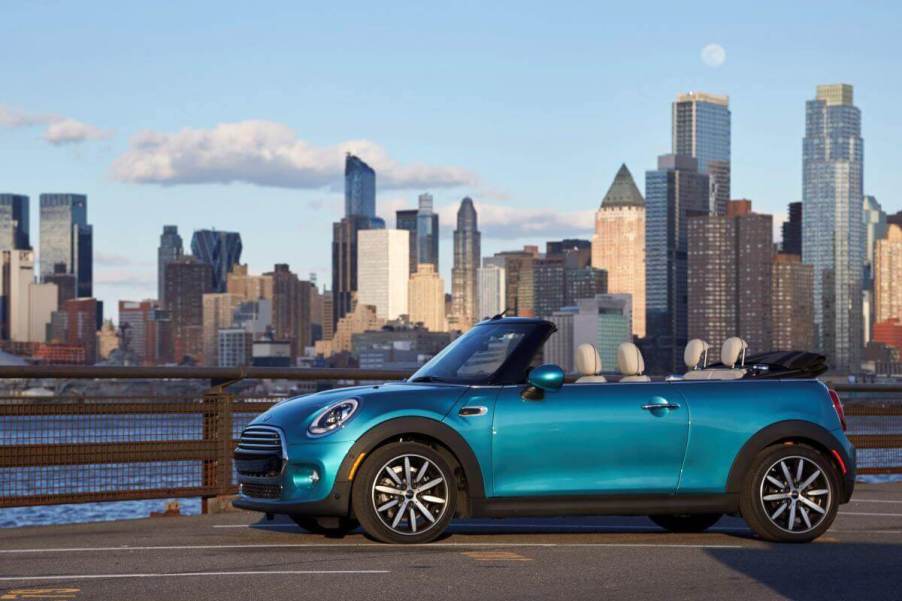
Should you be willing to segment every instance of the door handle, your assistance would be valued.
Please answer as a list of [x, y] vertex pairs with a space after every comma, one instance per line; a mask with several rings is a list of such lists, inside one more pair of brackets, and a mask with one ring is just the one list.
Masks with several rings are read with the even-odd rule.
[[681, 406], [677, 403], [666, 402], [662, 403], [651, 403], [642, 405], [642, 410], [670, 409], [677, 409]]
[[479, 416], [486, 415], [488, 411], [487, 407], [483, 406], [468, 406], [460, 409], [458, 415], [462, 417], [466, 417]]

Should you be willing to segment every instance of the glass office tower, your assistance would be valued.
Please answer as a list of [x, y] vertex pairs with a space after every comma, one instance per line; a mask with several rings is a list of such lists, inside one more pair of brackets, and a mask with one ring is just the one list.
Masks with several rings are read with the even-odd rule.
[[82, 297], [92, 297], [93, 233], [91, 226], [87, 222], [87, 196], [78, 194], [40, 194], [40, 272], [42, 278], [58, 273], [67, 273], [76, 275], [77, 296]]
[[697, 159], [699, 173], [709, 175], [709, 213], [724, 215], [730, 198], [731, 160], [731, 116], [728, 97], [700, 92], [690, 92], [683, 94], [679, 94], [672, 106], [672, 154], [690, 156]]
[[191, 245], [192, 253], [198, 260], [211, 266], [212, 270], [211, 292], [222, 293], [226, 291], [227, 275], [235, 265], [239, 264], [242, 250], [241, 237], [239, 233], [213, 230], [196, 230], [193, 235]]
[[0, 194], [0, 250], [30, 250], [29, 230], [29, 197], [24, 195], [10, 194]]
[[416, 239], [417, 237], [417, 264], [432, 264], [435, 272], [439, 272], [438, 253], [439, 215], [433, 212], [433, 198], [431, 194], [426, 193], [419, 196], [418, 203]]
[[815, 338], [818, 348], [827, 355], [832, 368], [839, 371], [859, 372], [863, 341], [862, 306], [863, 270], [865, 259], [863, 215], [863, 140], [861, 136], [861, 112], [853, 103], [853, 87], [847, 84], [817, 85], [816, 98], [806, 102], [806, 126], [803, 149], [802, 260], [814, 267], [814, 304]]
[[359, 158], [349, 153], [346, 157], [345, 168], [345, 216], [358, 216], [375, 217], [375, 172], [369, 165]]

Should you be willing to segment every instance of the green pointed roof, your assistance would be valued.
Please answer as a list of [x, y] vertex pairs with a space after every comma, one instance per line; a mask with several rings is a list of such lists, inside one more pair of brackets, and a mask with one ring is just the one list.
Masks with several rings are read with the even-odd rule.
[[622, 164], [616, 175], [601, 204], [602, 208], [613, 207], [623, 207], [627, 206], [642, 207], [646, 205], [643, 197], [636, 185], [634, 180], [629, 170], [625, 164]]

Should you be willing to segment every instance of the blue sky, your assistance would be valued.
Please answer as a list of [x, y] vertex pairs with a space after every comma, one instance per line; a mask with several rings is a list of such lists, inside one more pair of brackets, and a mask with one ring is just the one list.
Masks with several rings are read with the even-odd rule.
[[[32, 239], [37, 244], [37, 196], [42, 192], [81, 192], [89, 195], [89, 219], [95, 226], [96, 293], [111, 306], [117, 299], [155, 296], [156, 247], [163, 224], [177, 224], [187, 244], [194, 229], [205, 227], [240, 230], [251, 271], [261, 272], [282, 261], [329, 284], [331, 224], [342, 210], [338, 156], [352, 148], [377, 163], [377, 210], [391, 225], [395, 208], [414, 205], [418, 192], [431, 191], [442, 212], [441, 268], [450, 287], [452, 207], [467, 193], [476, 200], [484, 230], [483, 254], [567, 235], [590, 236], [592, 215], [621, 162], [626, 162], [642, 190], [645, 173], [670, 146], [670, 103], [679, 91], [700, 90], [729, 95], [733, 117], [733, 196], [751, 198], [757, 210], [782, 216], [787, 203], [800, 199], [804, 104], [819, 83], [850, 82], [863, 115], [866, 190], [892, 212], [902, 209], [899, 141], [902, 137], [899, 31], [902, 9], [897, 3], [759, 2], [753, 6], [715, 2], [671, 3], [524, 2], [386, 3], [224, 3], [6, 2], [0, 5], [0, 190], [32, 196]], [[727, 56], [720, 66], [705, 65], [700, 54], [707, 44], [721, 44]]]

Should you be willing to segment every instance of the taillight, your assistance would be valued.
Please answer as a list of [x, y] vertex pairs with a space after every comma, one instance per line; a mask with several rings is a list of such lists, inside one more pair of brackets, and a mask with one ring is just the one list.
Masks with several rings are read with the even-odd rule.
[[829, 393], [835, 410], [839, 419], [843, 431], [847, 431], [847, 426], [845, 417], [844, 410], [842, 403], [838, 394], [835, 390], [829, 388]]

